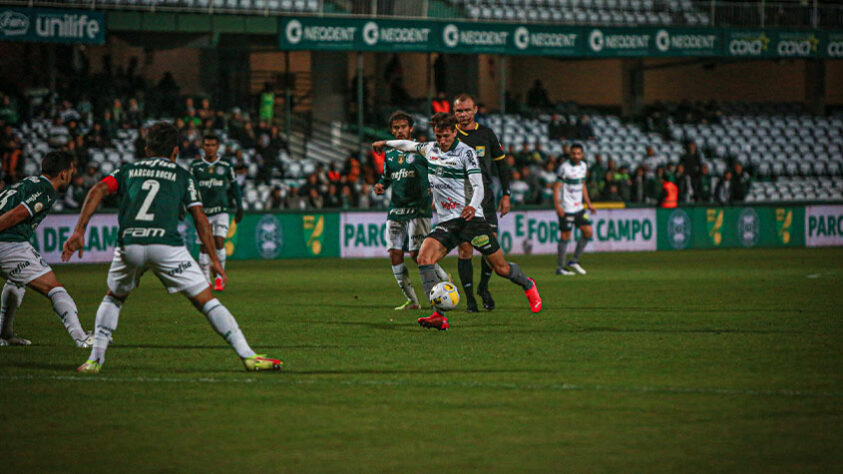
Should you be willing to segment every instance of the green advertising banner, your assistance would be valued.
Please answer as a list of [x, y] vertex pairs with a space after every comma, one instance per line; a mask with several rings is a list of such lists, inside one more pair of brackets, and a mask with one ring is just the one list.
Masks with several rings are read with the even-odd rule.
[[586, 27], [559, 25], [492, 23], [460, 21], [444, 22], [424, 20], [395, 20], [298, 17], [280, 19], [279, 47], [283, 50], [308, 50], [445, 52], [457, 54], [491, 54], [581, 57], [786, 57], [843, 57], [843, 32], [835, 31], [803, 30], [695, 28]]
[[[334, 257], [339, 257], [339, 213], [294, 214], [290, 213], [246, 214], [241, 222], [236, 225], [232, 219], [225, 246], [229, 258], [238, 260]], [[194, 256], [198, 255], [198, 245], [192, 221], [188, 219], [181, 230], [185, 238], [186, 245]]]
[[804, 215], [805, 207], [769, 207], [755, 206], [753, 207], [702, 207], [667, 209], [658, 209], [658, 250], [669, 250], [718, 248], [789, 247], [805, 247]]
[[282, 50], [338, 50], [408, 52], [417, 51], [429, 51], [437, 49], [440, 28], [437, 23], [424, 21], [376, 20], [328, 18], [281, 18], [279, 45]]
[[69, 43], [101, 44], [105, 43], [106, 24], [105, 15], [102, 11], [80, 10], [63, 10], [8, 7], [0, 7], [0, 41], [15, 41]]

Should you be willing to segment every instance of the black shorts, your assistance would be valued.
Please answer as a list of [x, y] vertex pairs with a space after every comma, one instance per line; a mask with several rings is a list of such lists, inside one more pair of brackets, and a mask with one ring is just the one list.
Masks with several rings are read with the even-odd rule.
[[559, 217], [559, 226], [561, 231], [566, 232], [572, 231], [574, 227], [591, 226], [590, 216], [583, 210], [576, 213], [566, 213], [564, 217]]
[[485, 219], [494, 234], [498, 232], [498, 217], [496, 213], [497, 209], [494, 197], [487, 202], [485, 199], [481, 206]]
[[476, 250], [485, 255], [489, 255], [494, 253], [500, 249], [499, 243], [493, 233], [491, 228], [485, 220], [481, 218], [475, 217], [469, 221], [459, 218], [440, 223], [435, 227], [428, 237], [433, 238], [442, 244], [446, 249], [449, 252], [463, 242], [469, 242]]

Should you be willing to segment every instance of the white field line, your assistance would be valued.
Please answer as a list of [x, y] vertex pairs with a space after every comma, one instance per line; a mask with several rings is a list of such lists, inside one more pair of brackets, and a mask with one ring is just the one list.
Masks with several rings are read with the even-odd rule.
[[843, 392], [802, 390], [798, 389], [751, 389], [708, 387], [634, 386], [560, 384], [505, 383], [487, 382], [411, 382], [385, 379], [351, 380], [338, 380], [330, 378], [318, 379], [289, 379], [296, 374], [291, 372], [284, 376], [266, 375], [259, 378], [251, 377], [238, 378], [190, 377], [119, 377], [104, 375], [10, 375], [0, 376], [0, 382], [27, 382], [40, 381], [94, 383], [125, 383], [158, 384], [180, 383], [185, 384], [248, 384], [291, 385], [316, 385], [375, 386], [448, 388], [452, 387], [469, 388], [483, 388], [540, 391], [577, 391], [598, 392], [713, 395], [764, 397], [810, 397], [843, 398]]

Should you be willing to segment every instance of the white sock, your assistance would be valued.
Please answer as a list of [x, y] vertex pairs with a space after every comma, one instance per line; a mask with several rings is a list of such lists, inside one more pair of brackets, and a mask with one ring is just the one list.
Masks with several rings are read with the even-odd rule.
[[21, 304], [26, 290], [26, 286], [19, 286], [11, 282], [7, 281], [2, 290], [2, 295], [0, 298], [0, 338], [6, 339], [14, 336], [14, 331], [13, 327], [14, 319], [14, 314]]
[[226, 252], [225, 248], [221, 249], [216, 250], [218, 258], [224, 270], [225, 267], [226, 261]]
[[405, 264], [401, 262], [401, 264], [392, 266], [394, 276], [405, 297], [414, 304], [418, 304], [418, 300], [411, 282], [410, 279], [408, 270]]
[[435, 264], [434, 269], [440, 282], [444, 282], [449, 281], [449, 277], [447, 273], [439, 264]]
[[216, 332], [222, 336], [234, 349], [241, 358], [253, 357], [256, 353], [250, 347], [232, 314], [215, 298], [206, 303], [202, 309], [203, 312]]
[[95, 324], [94, 343], [88, 360], [93, 360], [103, 364], [105, 359], [105, 353], [110, 342], [111, 342], [113, 332], [116, 331], [120, 311], [123, 303], [117, 299], [107, 295], [102, 301], [97, 311]]
[[205, 276], [209, 283], [211, 281], [210, 262], [210, 258], [208, 254], [200, 252], [199, 257], [199, 263], [200, 269]]
[[62, 321], [71, 337], [76, 341], [81, 341], [85, 339], [86, 335], [78, 319], [78, 311], [74, 301], [64, 287], [56, 287], [49, 292], [47, 296], [51, 301], [55, 312]]

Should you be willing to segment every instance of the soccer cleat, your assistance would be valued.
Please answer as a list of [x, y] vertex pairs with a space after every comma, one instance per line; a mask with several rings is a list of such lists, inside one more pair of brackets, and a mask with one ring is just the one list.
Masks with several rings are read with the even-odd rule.
[[585, 275], [587, 273], [586, 272], [580, 265], [577, 261], [571, 261], [568, 263], [568, 267], [572, 269], [577, 273], [581, 275]]
[[568, 270], [564, 268], [561, 267], [556, 269], [556, 275], [560, 275], [569, 276], [575, 275], [575, 272]]
[[84, 374], [98, 374], [103, 366], [96, 361], [92, 360], [88, 360], [76, 369], [77, 372]]
[[30, 340], [22, 338], [16, 335], [4, 339], [0, 337], [0, 346], [28, 346], [32, 344]]
[[478, 296], [480, 296], [482, 300], [483, 305], [486, 310], [491, 311], [495, 309], [495, 302], [490, 292], [489, 292], [488, 288], [484, 287], [478, 287]]
[[212, 288], [216, 291], [224, 291], [224, 284], [222, 279], [220, 276], [216, 276], [215, 279], [214, 288]]
[[528, 278], [534, 284], [529, 290], [525, 290], [525, 294], [528, 300], [530, 308], [533, 313], [537, 313], [541, 311], [542, 307], [542, 300], [537, 289], [537, 286], [535, 282], [532, 278]]
[[466, 293], [466, 312], [473, 313], [478, 312], [478, 308], [477, 303], [475, 299], [470, 293]]
[[420, 326], [427, 328], [434, 328], [441, 331], [446, 331], [449, 327], [449, 323], [446, 317], [437, 311], [433, 311], [435, 312], [428, 317], [420, 317], [417, 321]]
[[76, 347], [81, 348], [91, 348], [93, 345], [94, 336], [92, 331], [88, 331], [86, 335], [85, 339], [77, 340], [75, 341]]
[[255, 355], [251, 357], [242, 359], [244, 366], [247, 371], [281, 370], [283, 366], [283, 361], [269, 358], [265, 355]]
[[420, 305], [416, 303], [414, 303], [410, 300], [407, 300], [406, 302], [401, 305], [394, 308], [394, 310], [415, 310], [420, 309]]

